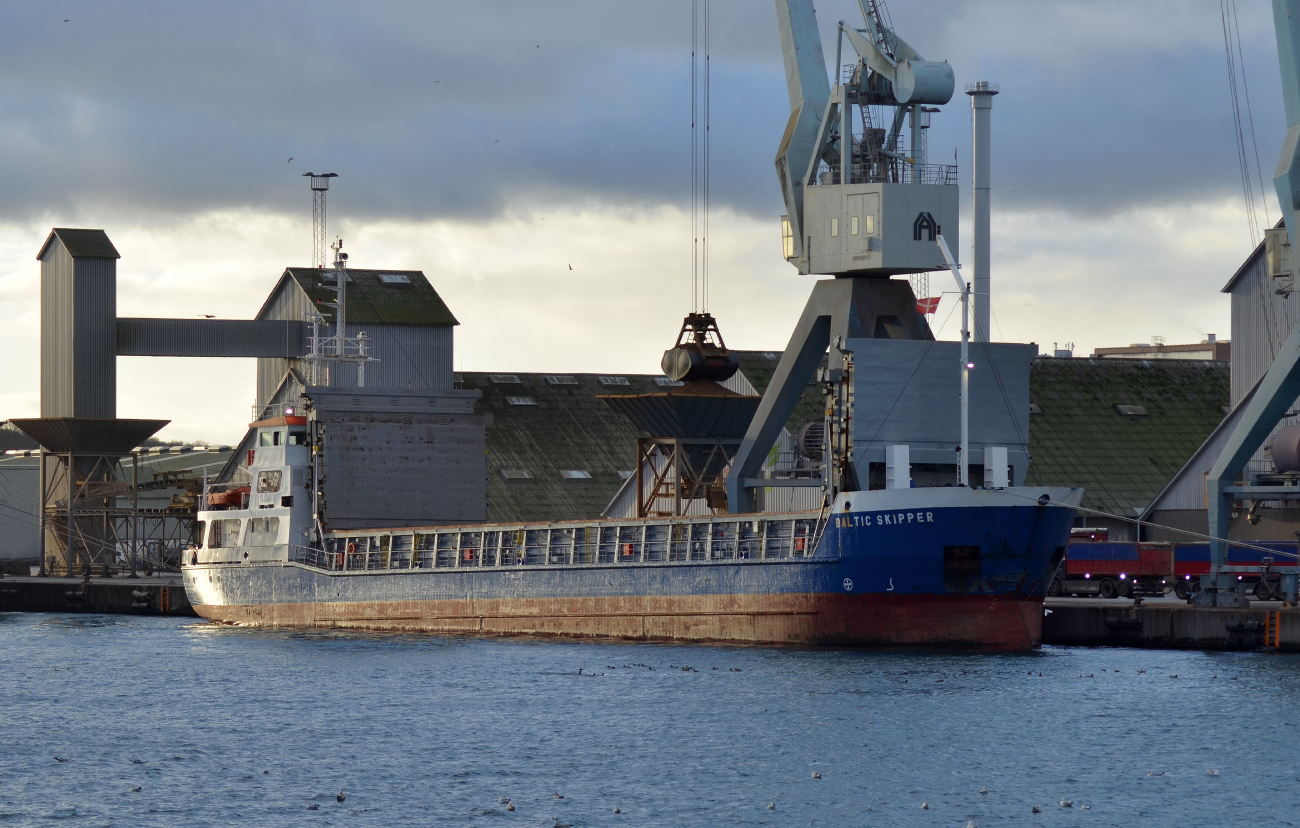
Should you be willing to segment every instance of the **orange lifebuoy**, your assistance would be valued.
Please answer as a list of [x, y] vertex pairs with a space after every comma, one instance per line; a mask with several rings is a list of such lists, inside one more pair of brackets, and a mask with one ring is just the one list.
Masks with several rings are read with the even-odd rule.
[[356, 553], [356, 546], [354, 542], [349, 542], [347, 545], [347, 554], [351, 555]]
[[797, 537], [795, 544], [796, 551], [801, 552], [805, 550], [805, 537]]

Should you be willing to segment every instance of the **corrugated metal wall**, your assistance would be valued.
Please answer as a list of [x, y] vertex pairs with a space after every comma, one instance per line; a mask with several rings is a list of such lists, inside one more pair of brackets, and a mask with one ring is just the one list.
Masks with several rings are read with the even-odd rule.
[[1231, 289], [1232, 309], [1231, 399], [1233, 408], [1266, 372], [1300, 317], [1300, 291], [1278, 295], [1276, 281], [1267, 275], [1265, 257], [1256, 254], [1245, 266], [1241, 275]]
[[42, 416], [115, 417], [116, 411], [116, 260], [107, 258], [72, 258], [60, 241], [56, 240], [47, 247], [42, 263], [42, 343]]
[[0, 559], [39, 559], [40, 541], [39, 516], [39, 461], [35, 458], [11, 458], [0, 461]]
[[73, 305], [74, 261], [62, 244], [55, 240], [47, 247], [41, 265], [41, 417], [72, 416], [74, 410], [73, 375], [74, 331]]
[[74, 298], [76, 371], [75, 384], [75, 417], [116, 417], [116, 260], [104, 258], [81, 258], [75, 260], [76, 293]]
[[116, 354], [122, 356], [239, 357], [294, 357], [304, 354], [307, 331], [306, 323], [283, 320], [227, 320], [140, 318], [122, 318], [117, 320], [116, 339]]
[[[371, 338], [373, 355], [380, 361], [366, 367], [366, 386], [375, 388], [450, 389], [453, 384], [454, 328], [450, 326], [390, 325], [368, 323], [364, 325], [349, 325], [349, 336], [363, 330]], [[261, 319], [303, 320], [314, 310], [310, 300], [294, 281], [286, 279], [280, 284], [260, 315]], [[291, 366], [306, 378], [307, 368], [300, 359], [258, 359], [257, 380], [257, 404], [265, 406], [279, 387]], [[356, 367], [350, 364], [329, 365], [331, 386], [339, 387], [356, 386]], [[332, 326], [324, 326], [321, 335], [333, 334]]]
[[[1231, 398], [1233, 410], [1264, 375], [1300, 318], [1300, 292], [1277, 294], [1278, 282], [1267, 274], [1266, 258], [1258, 250], [1246, 264], [1231, 290], [1232, 340], [1231, 367]], [[1248, 471], [1272, 471], [1271, 454], [1272, 434], [1248, 464]], [[1300, 417], [1285, 417], [1277, 427], [1300, 423]]]

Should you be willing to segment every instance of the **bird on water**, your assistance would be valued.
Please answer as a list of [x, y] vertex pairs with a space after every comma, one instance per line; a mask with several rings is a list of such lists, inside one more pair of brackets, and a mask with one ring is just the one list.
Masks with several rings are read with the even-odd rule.
[[315, 803], [309, 803], [306, 807], [307, 810], [318, 811], [319, 809], [319, 804]]
[[1073, 806], [1073, 801], [1062, 798], [1060, 801], [1060, 806], [1063, 808], [1069, 808]]
[[336, 801], [340, 803], [344, 802], [346, 798], [344, 791], [341, 789], [339, 793], [338, 793], [336, 797]]

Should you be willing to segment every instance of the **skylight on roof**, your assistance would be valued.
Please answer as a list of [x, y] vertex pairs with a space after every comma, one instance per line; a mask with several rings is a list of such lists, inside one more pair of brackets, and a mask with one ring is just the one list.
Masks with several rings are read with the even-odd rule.
[[520, 384], [520, 379], [518, 375], [508, 374], [490, 374], [489, 377], [493, 384], [499, 385], [504, 384]]
[[537, 404], [534, 398], [526, 396], [509, 396], [505, 398], [509, 405], [516, 406], [536, 406]]
[[508, 480], [523, 479], [530, 479], [534, 476], [527, 469], [503, 469], [500, 473], [504, 479]]
[[560, 473], [561, 477], [568, 479], [591, 479], [592, 475], [589, 471], [581, 470], [562, 470]]
[[600, 384], [606, 386], [630, 386], [630, 382], [626, 377], [620, 376], [600, 376], [599, 379]]
[[1127, 416], [1146, 416], [1148, 412], [1143, 405], [1115, 405], [1116, 408], [1120, 414]]
[[629, 470], [619, 470], [618, 474], [621, 480], [628, 480], [633, 476], [634, 472]]
[[654, 380], [655, 384], [660, 387], [680, 387], [684, 383], [670, 379], [669, 377], [656, 377]]
[[393, 273], [391, 274], [379, 274], [380, 281], [385, 284], [411, 284], [408, 274], [399, 274]]
[[567, 375], [547, 375], [544, 379], [552, 386], [572, 386], [578, 384], [575, 376]]

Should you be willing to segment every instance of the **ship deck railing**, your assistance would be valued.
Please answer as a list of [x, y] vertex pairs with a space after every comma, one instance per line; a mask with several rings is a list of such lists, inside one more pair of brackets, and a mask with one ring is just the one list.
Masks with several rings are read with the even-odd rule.
[[790, 559], [812, 557], [825, 524], [820, 513], [801, 513], [785, 517], [730, 517], [706, 520], [601, 522], [588, 524], [455, 527], [448, 529], [369, 530], [328, 534], [321, 547], [290, 546], [290, 561], [317, 569], [340, 572], [603, 565]]

